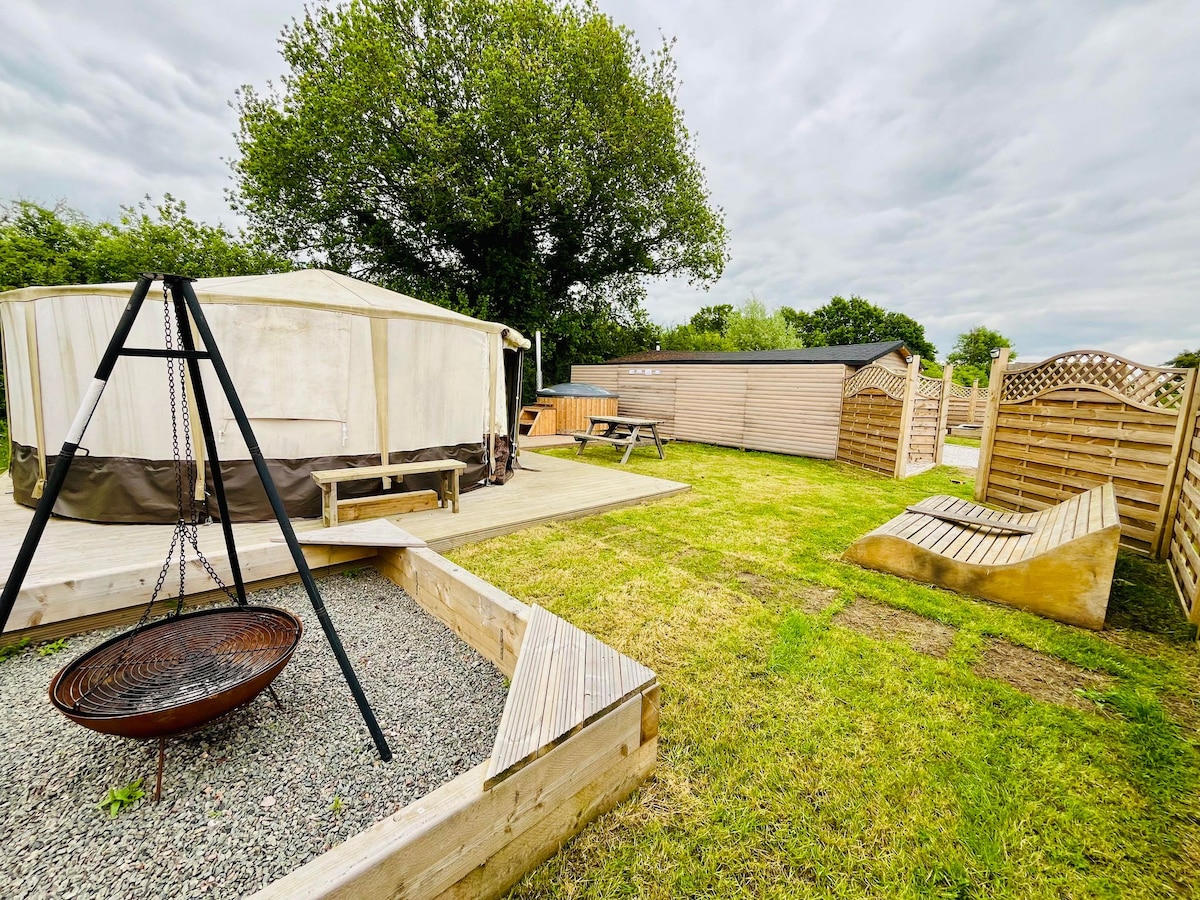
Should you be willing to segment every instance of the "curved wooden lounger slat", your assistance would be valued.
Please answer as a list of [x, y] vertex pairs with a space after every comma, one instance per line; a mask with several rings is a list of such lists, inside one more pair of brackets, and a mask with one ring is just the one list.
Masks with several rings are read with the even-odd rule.
[[[904, 512], [854, 543], [842, 557], [850, 562], [1029, 611], [1064, 622], [1098, 630], [1103, 628], [1121, 529], [1112, 483], [1107, 483], [1047, 509], [1031, 513], [1000, 512], [957, 498], [941, 495], [928, 498], [909, 510], [928, 509], [933, 515], [912, 511]], [[940, 515], [992, 522], [995, 527], [944, 519]]]

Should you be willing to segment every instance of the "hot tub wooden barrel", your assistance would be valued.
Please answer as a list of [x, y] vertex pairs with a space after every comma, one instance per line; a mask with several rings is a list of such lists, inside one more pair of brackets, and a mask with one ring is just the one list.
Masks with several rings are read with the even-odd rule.
[[618, 394], [594, 385], [577, 383], [558, 384], [538, 392], [538, 404], [550, 404], [555, 408], [557, 422], [556, 429], [558, 434], [567, 434], [577, 431], [587, 431], [590, 425], [589, 417], [595, 415], [613, 416], [618, 415]]

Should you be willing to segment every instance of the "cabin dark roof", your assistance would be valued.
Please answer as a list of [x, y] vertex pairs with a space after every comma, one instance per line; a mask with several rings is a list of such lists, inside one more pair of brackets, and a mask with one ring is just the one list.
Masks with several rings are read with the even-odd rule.
[[801, 364], [841, 364], [861, 367], [896, 351], [909, 355], [903, 341], [878, 341], [868, 343], [781, 350], [743, 351], [646, 351], [610, 360], [605, 363], [613, 365], [676, 363], [740, 364], [784, 363]]

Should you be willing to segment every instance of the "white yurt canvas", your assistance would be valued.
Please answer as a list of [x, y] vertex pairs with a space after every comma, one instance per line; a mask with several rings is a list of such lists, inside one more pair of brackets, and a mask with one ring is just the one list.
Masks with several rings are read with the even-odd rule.
[[[519, 333], [501, 324], [482, 321], [323, 269], [269, 275], [200, 279], [193, 286], [290, 516], [319, 516], [321, 495], [309, 474], [315, 470], [443, 458], [466, 461], [464, 487], [487, 478], [487, 460], [508, 433], [511, 387], [505, 380], [505, 355], [529, 345]], [[0, 293], [0, 315], [12, 449], [11, 470], [16, 501], [32, 507], [134, 286], [130, 284], [35, 287]], [[58, 515], [103, 522], [174, 522], [176, 517], [171, 408], [164, 360], [121, 357], [88, 428], [55, 510]], [[209, 365], [201, 364], [233, 521], [270, 519], [270, 509], [224, 395]], [[154, 285], [126, 346], [163, 348], [164, 333], [160, 285]], [[194, 447], [202, 447], [199, 422], [191, 422]], [[404, 489], [433, 487], [414, 477]], [[361, 491], [376, 492], [381, 485], [365, 483]], [[204, 472], [210, 501], [212, 473]]]

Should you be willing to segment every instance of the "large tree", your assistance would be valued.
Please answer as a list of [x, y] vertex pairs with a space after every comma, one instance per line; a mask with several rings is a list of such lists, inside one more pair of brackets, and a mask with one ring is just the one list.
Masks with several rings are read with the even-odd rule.
[[905, 314], [889, 311], [858, 296], [852, 296], [848, 299], [835, 295], [828, 303], [810, 312], [785, 308], [780, 310], [807, 347], [902, 340], [911, 352], [931, 361], [936, 358], [936, 349], [926, 338], [923, 326]]
[[1010, 348], [1010, 359], [1016, 359], [1016, 353], [1010, 340], [998, 332], [980, 325], [958, 335], [953, 349], [947, 356], [947, 362], [955, 365], [954, 380], [960, 383], [969, 385], [978, 380], [985, 385], [988, 381], [991, 367], [991, 350], [1001, 348]]
[[[723, 214], [710, 205], [705, 180], [678, 105], [675, 71], [667, 43], [647, 60], [628, 29], [615, 25], [590, 2], [562, 3], [545, 0], [352, 0], [345, 5], [309, 9], [281, 35], [282, 52], [290, 70], [277, 89], [244, 88], [238, 98], [241, 125], [233, 201], [261, 231], [276, 235], [282, 249], [474, 315], [505, 321], [523, 330], [546, 329], [560, 355], [580, 346], [571, 335], [635, 319], [644, 294], [640, 278], [681, 273], [703, 284], [719, 277], [726, 258]], [[558, 359], [550, 368], [561, 373], [571, 359]]]

